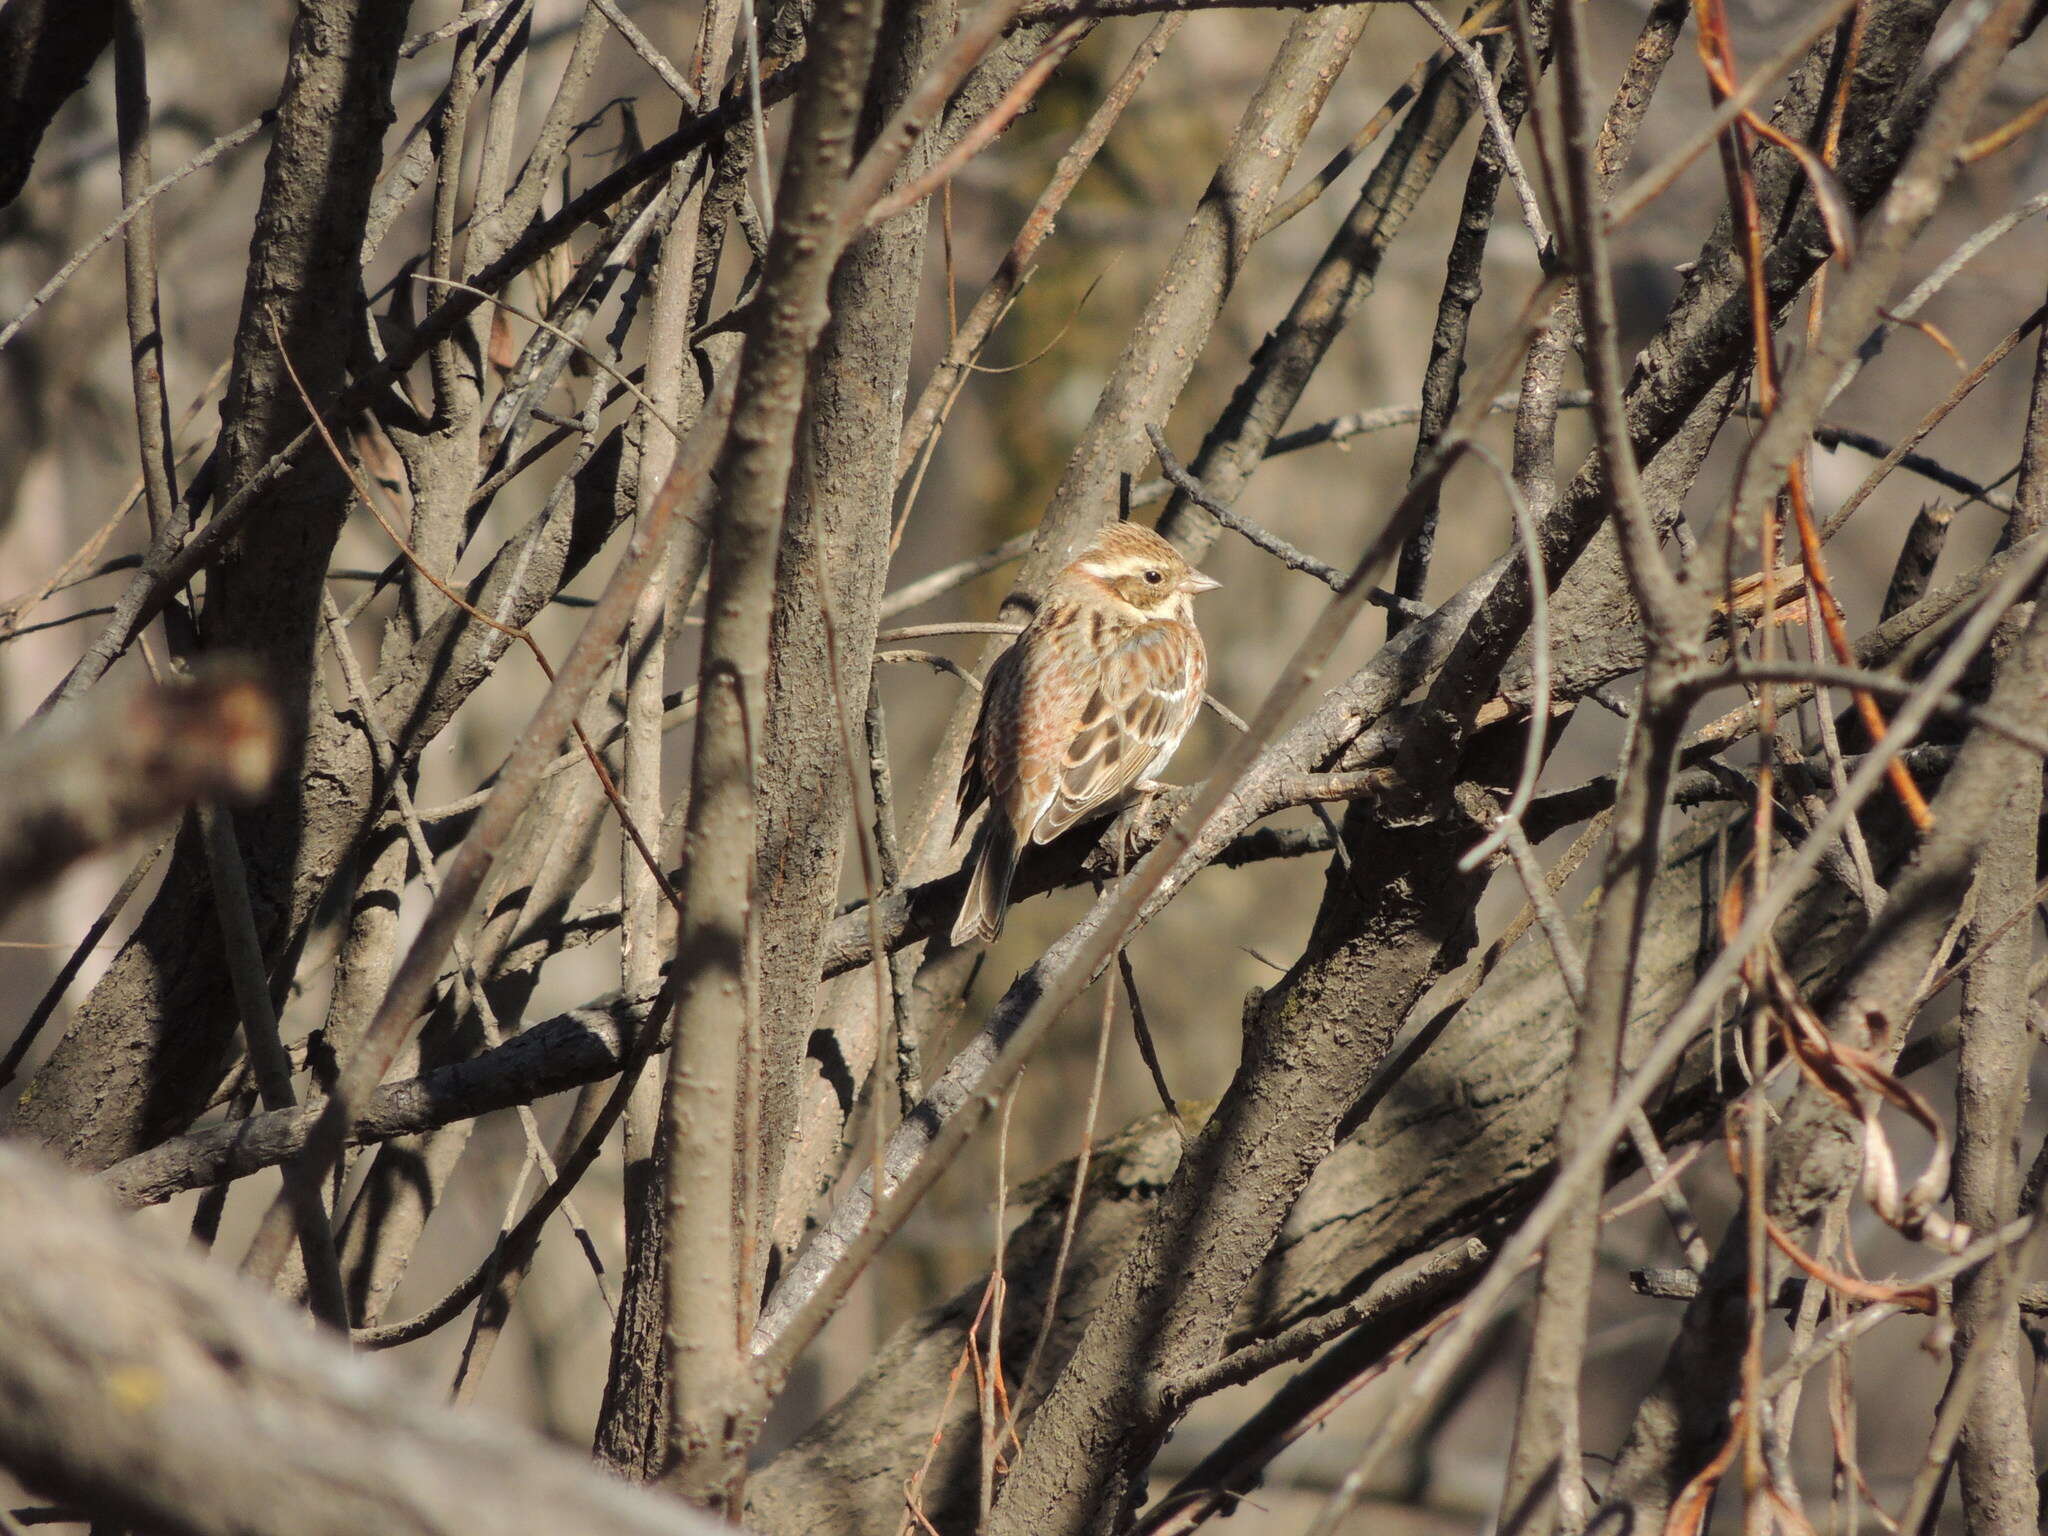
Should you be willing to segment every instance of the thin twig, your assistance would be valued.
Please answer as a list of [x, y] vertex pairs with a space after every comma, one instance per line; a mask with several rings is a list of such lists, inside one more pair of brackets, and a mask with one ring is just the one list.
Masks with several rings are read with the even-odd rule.
[[700, 96], [673, 63], [641, 32], [615, 0], [590, 0], [636, 55], [640, 57], [678, 99], [688, 111], [694, 112], [700, 109]]
[[[1262, 240], [1318, 200], [1413, 99], [1426, 81], [1452, 57], [1452, 47], [1448, 45], [1418, 62], [1404, 81], [1318, 173], [1273, 209], [1259, 235]], [[1485, 29], [1506, 0], [1486, 0], [1468, 13], [1454, 35], [1460, 43]]]
[[1510, 503], [1517, 540], [1524, 557], [1530, 596], [1528, 639], [1531, 673], [1531, 704], [1521, 770], [1509, 801], [1497, 819], [1496, 829], [1460, 859], [1460, 869], [1475, 870], [1519, 833], [1520, 820], [1534, 796], [1550, 740], [1551, 642], [1548, 593], [1542, 553], [1530, 508], [1514, 478], [1490, 451], [1475, 445], [1474, 455], [1494, 470]]
[[[2010, 515], [2011, 503], [1997, 494], [1993, 486], [1978, 481], [1955, 470], [1926, 454], [1907, 451], [1872, 434], [1830, 423], [1821, 423], [1813, 431], [1815, 445], [1829, 449], [1845, 447], [1874, 458], [1884, 459], [1935, 484], [1978, 502], [2004, 515]], [[1757, 415], [1752, 407], [1742, 407], [1743, 415]]]
[[1951, 389], [1944, 399], [1925, 413], [1911, 431], [1888, 451], [1857, 488], [1827, 519], [1820, 534], [1822, 541], [1832, 538], [1895, 467], [1991, 374], [2021, 341], [2048, 319], [2048, 304], [2043, 304], [2010, 331]]
[[1015, 1404], [1021, 1408], [1031, 1394], [1057, 1321], [1057, 1309], [1087, 1187], [1087, 1178], [1094, 1146], [1095, 1127], [1105, 1078], [1114, 1012], [1116, 986], [1105, 979], [1089, 1090], [1082, 1122], [1080, 1146], [1076, 1156], [1066, 1209], [1049, 1279], [1039, 1328], [1015, 1395]]
[[[1215, 499], [1195, 480], [1169, 448], [1158, 425], [1147, 422], [1146, 429], [1167, 480], [1224, 525], [1291, 569], [1314, 577], [1335, 592], [1344, 589], [1346, 574], [1306, 553]], [[1365, 594], [1369, 602], [1412, 618], [1427, 617], [1428, 607], [1375, 587]]]
[[1069, 22], [1053, 35], [994, 107], [968, 128], [948, 152], [921, 174], [880, 199], [868, 212], [864, 221], [871, 229], [901, 214], [945, 186], [970, 161], [999, 136], [1029, 104], [1050, 76], [1095, 25], [1091, 17]]
[[937, 671], [953, 675], [973, 692], [980, 693], [982, 682], [963, 666], [941, 653], [920, 649], [892, 649], [877, 651], [873, 659], [877, 666], [896, 664], [912, 664], [928, 666]]
[[1713, 115], [1673, 151], [1611, 199], [1602, 215], [1609, 230], [1620, 230], [1663, 194], [1699, 156], [1716, 145], [1730, 126], [1745, 116], [1768, 88], [1798, 64], [1821, 38], [1825, 37], [1860, 0], [1827, 0], [1768, 62], [1759, 67], [1719, 102]]
[[1514, 145], [1514, 132], [1505, 119], [1490, 69], [1485, 59], [1474, 44], [1454, 30], [1429, 0], [1406, 0], [1409, 5], [1458, 57], [1478, 102], [1494, 144], [1520, 202], [1524, 223], [1530, 234], [1540, 259], [1545, 259], [1552, 241], [1535, 192]]
[[[517, 744], [468, 837], [447, 870], [441, 897], [434, 901], [378, 1009], [342, 1070], [300, 1157], [322, 1179], [340, 1151], [356, 1108], [381, 1078], [428, 1001], [440, 971], [440, 961], [561, 740], [567, 734], [627, 622], [634, 599], [665, 545], [667, 528], [700, 498], [708, 482], [712, 455], [723, 434], [736, 375], [728, 374], [698, 419], [645, 527], [636, 530], [624, 556]], [[283, 1211], [274, 1204], [255, 1245], [272, 1275], [282, 1261]]]
[[554, 325], [544, 317], [501, 298], [473, 284], [454, 279], [415, 272], [410, 274], [415, 281], [456, 290], [528, 322], [578, 353], [610, 377], [672, 435], [674, 441], [680, 443], [686, 434], [684, 428], [669, 415], [658, 411], [653, 401], [632, 378], [601, 353], [584, 345], [578, 337]]
[[4, 1055], [0, 1057], [0, 1089], [12, 1081], [21, 1063], [79, 973], [157, 861], [170, 846], [175, 833], [160, 839], [133, 867], [58, 970]]
[[[903, 857], [893, 806], [893, 785], [884, 709], [878, 678], [871, 676], [864, 724], [874, 835], [881, 884], [886, 890], [900, 887], [904, 876]], [[919, 1095], [921, 1045], [911, 1020], [909, 1000], [915, 977], [914, 957], [904, 951], [890, 954], [890, 1003], [894, 1024], [895, 1060], [891, 1065], [896, 1075], [899, 1117], [912, 1111]]]
[[1031, 547], [1034, 535], [1027, 530], [1010, 538], [984, 553], [956, 563], [910, 582], [883, 597], [878, 613], [879, 618], [888, 619], [946, 595], [980, 576], [1023, 557]]
[[[1324, 420], [1274, 438], [1262, 453], [1265, 460], [1325, 445], [1341, 445], [1356, 437], [1415, 424], [1423, 413], [1419, 404], [1373, 408]], [[1164, 477], [1136, 485], [1131, 494], [1132, 507], [1143, 507], [1168, 498], [1177, 487]], [[1560, 390], [1556, 398], [1559, 409], [1583, 409], [1590, 405], [1592, 395], [1586, 390]], [[1511, 392], [1497, 397], [1489, 407], [1494, 414], [1516, 411], [1520, 395]]]
[[273, 108], [213, 141], [195, 157], [130, 198], [116, 217], [73, 255], [52, 275], [0, 331], [0, 349], [4, 349], [24, 325], [61, 290], [84, 264], [154, 203], [163, 193], [255, 137], [274, 122], [277, 114]]
[[[141, 566], [142, 557], [131, 555], [105, 561], [85, 575], [83, 569], [98, 557], [110, 538], [144, 496], [146, 482], [139, 476], [120, 505], [69, 557], [32, 590], [0, 605], [0, 642], [23, 632], [19, 627], [23, 619], [48, 597], [101, 575]], [[227, 379], [231, 361], [223, 360], [180, 418], [176, 433], [183, 434], [209, 402], [215, 398]], [[175, 470], [207, 443], [203, 436], [178, 451], [172, 464]]]
[[[389, 784], [416, 865], [430, 900], [439, 898], [441, 886], [435, 871], [435, 859], [403, 775], [395, 746], [373, 710], [368, 685], [350, 645], [345, 626], [331, 593], [323, 587], [322, 600], [325, 631], [356, 715], [371, 746], [373, 762]], [[488, 1049], [501, 1045], [506, 1037], [468, 940], [458, 933], [450, 946], [458, 966], [454, 1005], [475, 1009]], [[563, 1201], [564, 1216], [591, 1266], [600, 1296], [609, 1312], [615, 1309], [605, 1282], [603, 1262], [586, 1223], [565, 1195]], [[530, 1105], [521, 1104], [518, 1113], [529, 1156], [547, 1180], [554, 1181], [560, 1176]]]
[[773, 235], [774, 205], [774, 181], [769, 155], [763, 98], [758, 16], [755, 0], [741, 0], [740, 27], [744, 35], [747, 102], [748, 115], [754, 141], [752, 158], [760, 183], [756, 206], [764, 242]]
[[1134, 1037], [1140, 1054], [1165, 1109], [1185, 1142], [1186, 1124], [1165, 1077], [1153, 1035], [1149, 1027], [1127, 950], [1118, 952], [1118, 966], [1132, 1020]]
[[[1828, 663], [1790, 659], [1780, 662], [1736, 660], [1702, 668], [1686, 676], [1682, 684], [1687, 690], [1771, 682], [1799, 682], [1855, 689], [1905, 700], [1921, 696], [1925, 684], [1879, 672]], [[2048, 758], [2048, 735], [1950, 692], [1928, 700], [1936, 712], [1951, 714], [2004, 737]]]
[[[1889, 760], [1912, 741], [1934, 711], [1934, 699], [1953, 686], [2006, 612], [2048, 567], [2048, 541], [2012, 567], [1981, 610], [1971, 616], [1956, 644], [1937, 662], [1919, 691], [1898, 713], [1887, 736], [1866, 755], [1825, 818], [1804, 843], [1780, 861], [1769, 892], [1750, 904], [1744, 919], [1649, 1042], [1586, 1143], [1559, 1165], [1548, 1188], [1512, 1235], [1434, 1351], [1418, 1366], [1406, 1392], [1370, 1434], [1344, 1486], [1362, 1488], [1428, 1413], [1517, 1280], [1523, 1265], [1539, 1252], [1574, 1195], [1599, 1179], [1616, 1137], [1626, 1130], [1629, 1117], [1643, 1107], [1715, 1012], [1746, 961], [1821, 862], [1824, 851], [1882, 782]], [[1780, 1384], [1774, 1375], [1764, 1389], [1773, 1396]]]
[[899, 485], [921, 458], [928, 461], [947, 413], [992, 331], [1029, 276], [1032, 259], [1051, 232], [1057, 215], [1186, 17], [1177, 13], [1163, 16], [1142, 41], [1057, 165], [989, 282], [964, 321], [952, 329], [945, 357], [936, 365], [905, 419], [896, 461], [896, 479]]
[[[290, 1110], [296, 1102], [291, 1083], [291, 1062], [282, 1045], [239, 847], [226, 811], [206, 806], [199, 814], [236, 1004], [242, 1015], [244, 1045], [266, 1110]], [[284, 1169], [285, 1199], [296, 1227], [307, 1276], [310, 1306], [315, 1318], [342, 1332], [348, 1328], [347, 1304], [319, 1175], [295, 1164]]]
[[[1861, 824], [1851, 821], [1845, 843], [1851, 867], [1855, 873], [1858, 892], [1870, 919], [1875, 922], [1887, 899], [1876, 877], [1875, 868]], [[1847, 770], [1831, 703], [1823, 692], [1816, 690], [1816, 717], [1823, 752], [1834, 791], [1839, 794], [1847, 783]], [[1821, 661], [1817, 590], [1808, 588], [1809, 623], [1807, 636], [1809, 660]], [[1809, 813], [1817, 819], [1821, 804], [1815, 795]]]
[[956, 621], [902, 627], [877, 632], [876, 645], [892, 645], [904, 642], [950, 636], [976, 635], [1011, 636], [1021, 633], [1025, 626], [1021, 623], [1001, 621]]
[[[174, 436], [169, 413], [153, 208], [144, 203], [127, 229], [124, 242], [125, 309], [133, 400], [148, 518], [152, 533], [172, 521], [176, 507]], [[115, 9], [116, 114], [121, 144], [121, 185], [124, 201], [139, 201], [147, 189], [151, 163], [150, 116], [145, 41], [140, 0], [120, 0]]]

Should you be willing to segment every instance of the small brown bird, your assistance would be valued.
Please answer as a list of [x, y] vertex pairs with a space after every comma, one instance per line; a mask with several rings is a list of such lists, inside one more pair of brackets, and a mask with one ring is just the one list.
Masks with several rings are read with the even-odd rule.
[[1199, 712], [1207, 675], [1206, 650], [1193, 618], [1190, 597], [1220, 584], [1197, 571], [1164, 539], [1141, 526], [1118, 521], [1104, 528], [1089, 547], [1053, 580], [1031, 622], [989, 670], [960, 782], [957, 838], [984, 800], [991, 805], [971, 852], [972, 878], [951, 935], [953, 944], [994, 939], [1001, 930], [1017, 859], [1026, 844], [1045, 844], [1100, 809], [1116, 807], [1130, 792], [1150, 792]]

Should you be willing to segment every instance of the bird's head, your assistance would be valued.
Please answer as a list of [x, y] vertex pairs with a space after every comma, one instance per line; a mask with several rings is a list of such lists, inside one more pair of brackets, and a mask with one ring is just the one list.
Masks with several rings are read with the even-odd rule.
[[1185, 610], [1190, 596], [1217, 588], [1221, 583], [1193, 568], [1171, 544], [1150, 529], [1128, 522], [1113, 522], [1104, 527], [1073, 565], [1077, 571], [1101, 583], [1118, 599], [1147, 616]]

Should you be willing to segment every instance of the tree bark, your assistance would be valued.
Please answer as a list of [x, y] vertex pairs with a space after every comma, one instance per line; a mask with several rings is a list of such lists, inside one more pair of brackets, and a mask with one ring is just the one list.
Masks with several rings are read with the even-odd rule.
[[[225, 498], [256, 474], [304, 426], [305, 410], [285, 371], [287, 358], [315, 402], [330, 402], [340, 394], [357, 325], [360, 236], [393, 108], [391, 85], [410, 0], [303, 0], [296, 17], [254, 234], [217, 455], [216, 482]], [[81, 1166], [99, 1168], [188, 1123], [218, 1082], [237, 1024], [201, 849], [189, 836], [179, 842], [163, 888], [15, 1112], [15, 1125]], [[199, 628], [206, 649], [243, 649], [265, 658], [287, 714], [302, 731], [320, 707], [313, 663], [320, 588], [351, 492], [339, 466], [319, 454], [306, 456], [267, 490], [264, 514], [244, 527], [212, 571]], [[306, 837], [314, 806], [341, 791], [316, 752], [303, 775], [239, 818], [259, 932], [274, 969], [294, 941], [296, 891], [330, 871], [329, 852]]]

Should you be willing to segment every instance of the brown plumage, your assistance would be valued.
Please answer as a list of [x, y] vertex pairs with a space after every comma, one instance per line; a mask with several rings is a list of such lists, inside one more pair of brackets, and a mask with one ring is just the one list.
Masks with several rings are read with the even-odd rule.
[[1206, 651], [1193, 619], [1190, 598], [1219, 584], [1193, 569], [1167, 541], [1139, 525], [1112, 522], [1050, 585], [1031, 623], [989, 670], [960, 782], [958, 835], [985, 800], [990, 806], [971, 855], [972, 879], [951, 935], [955, 945], [1000, 934], [1018, 854], [1030, 843], [1046, 843], [1099, 810], [1115, 808], [1162, 773], [1199, 711], [1207, 676]]

